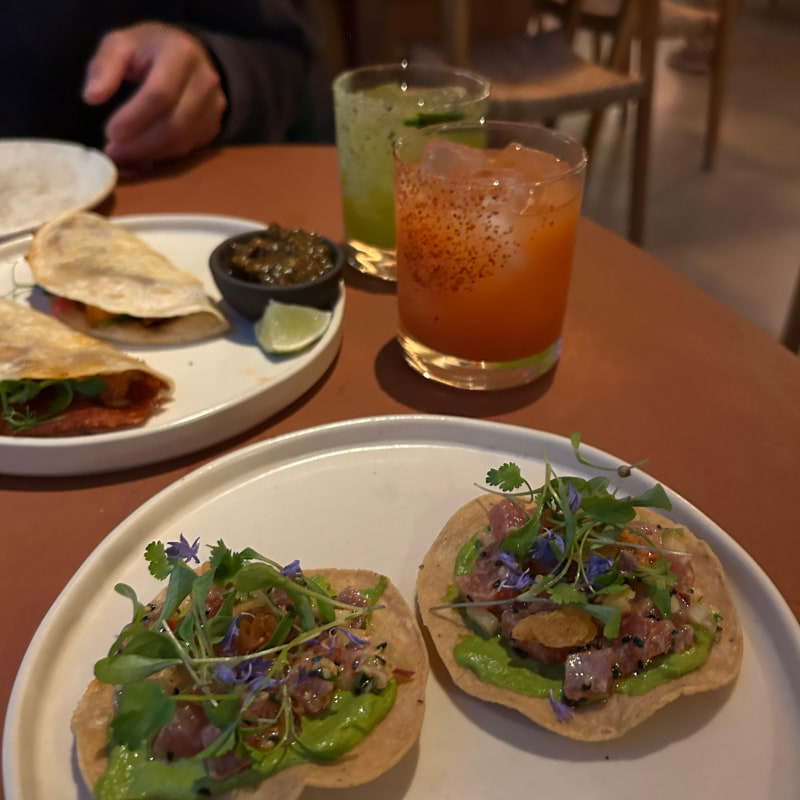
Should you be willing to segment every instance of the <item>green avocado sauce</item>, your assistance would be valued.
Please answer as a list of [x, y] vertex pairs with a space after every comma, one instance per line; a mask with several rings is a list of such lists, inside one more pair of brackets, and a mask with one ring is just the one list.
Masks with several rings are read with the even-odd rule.
[[388, 714], [395, 702], [397, 690], [396, 682], [391, 680], [381, 694], [367, 693], [357, 695], [352, 692], [336, 691], [328, 710], [319, 717], [304, 719], [302, 731], [292, 743], [263, 752], [249, 750], [254, 762], [252, 767], [223, 781], [214, 781], [208, 777], [203, 761], [184, 759], [169, 763], [151, 758], [145, 748], [131, 750], [124, 746], [115, 746], [111, 752], [107, 769], [95, 788], [96, 800], [194, 800], [201, 797], [215, 796], [236, 788], [255, 785], [285, 769], [305, 762], [324, 763], [335, 760], [356, 747]]
[[[475, 634], [468, 634], [454, 647], [454, 658], [459, 665], [474, 672], [481, 681], [530, 697], [546, 698], [551, 689], [557, 697], [563, 689], [563, 679], [557, 678], [552, 666], [517, 657], [509, 648], [503, 645], [500, 635], [487, 640]], [[692, 647], [681, 653], [673, 653], [654, 659], [652, 663], [636, 674], [617, 681], [614, 691], [622, 694], [638, 696], [646, 693], [658, 686], [699, 668], [707, 661], [713, 637], [705, 629], [695, 626], [695, 638]]]
[[636, 696], [641, 695], [668, 681], [679, 677], [703, 666], [708, 657], [712, 642], [712, 637], [710, 633], [701, 627], [695, 625], [695, 634], [693, 646], [680, 653], [673, 653], [656, 658], [644, 669], [636, 674], [621, 679], [616, 683], [615, 692], [623, 694]]
[[467, 541], [461, 548], [456, 556], [454, 573], [456, 577], [466, 575], [473, 571], [479, 555], [482, 549], [482, 544], [478, 535], [476, 534]]
[[474, 672], [481, 681], [531, 697], [547, 697], [550, 690], [557, 694], [561, 692], [563, 680], [541, 674], [528, 662], [517, 657], [503, 644], [499, 635], [489, 639], [485, 639], [475, 634], [468, 634], [454, 647], [454, 658], [459, 665]]

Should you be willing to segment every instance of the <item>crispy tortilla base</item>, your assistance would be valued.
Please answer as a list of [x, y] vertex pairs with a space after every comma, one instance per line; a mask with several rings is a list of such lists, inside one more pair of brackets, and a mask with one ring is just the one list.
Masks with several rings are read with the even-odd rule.
[[[222, 796], [223, 800], [251, 799], [256, 800], [292, 800], [300, 795], [305, 786], [345, 788], [369, 782], [390, 769], [412, 748], [419, 736], [425, 709], [425, 688], [428, 675], [428, 660], [423, 638], [411, 610], [395, 587], [390, 582], [380, 602], [386, 607], [373, 615], [371, 631], [389, 641], [392, 661], [396, 667], [415, 671], [412, 680], [398, 684], [397, 699], [389, 714], [358, 747], [330, 765], [306, 764], [283, 771], [254, 787], [239, 789]], [[75, 737], [78, 763], [84, 780], [92, 789], [105, 771], [107, 764], [108, 727], [113, 714], [114, 686], [92, 680], [73, 714], [71, 727]], [[337, 590], [347, 587], [361, 589], [373, 586], [381, 578], [378, 573], [365, 570], [319, 569], [305, 571], [310, 575], [320, 574], [326, 577]], [[161, 603], [161, 595], [154, 602]]]
[[[742, 659], [743, 637], [739, 619], [728, 589], [721, 564], [709, 547], [684, 527], [681, 548], [691, 555], [696, 578], [695, 590], [719, 609], [724, 618], [721, 640], [712, 647], [707, 663], [701, 668], [659, 686], [642, 696], [612, 695], [608, 701], [594, 708], [581, 708], [568, 723], [558, 723], [548, 699], [532, 698], [482, 682], [472, 671], [457, 664], [453, 654], [454, 647], [467, 631], [461, 616], [455, 609], [431, 611], [432, 607], [441, 604], [448, 588], [452, 583], [455, 558], [464, 543], [487, 525], [487, 511], [499, 498], [485, 494], [462, 507], [451, 517], [427, 554], [418, 579], [417, 592], [422, 618], [441, 657], [456, 685], [471, 695], [515, 709], [536, 723], [560, 735], [584, 741], [601, 741], [620, 737], [663, 707], [679, 697], [718, 688], [734, 680], [739, 671]], [[673, 528], [678, 526], [655, 512], [637, 508], [637, 519], [650, 524]]]

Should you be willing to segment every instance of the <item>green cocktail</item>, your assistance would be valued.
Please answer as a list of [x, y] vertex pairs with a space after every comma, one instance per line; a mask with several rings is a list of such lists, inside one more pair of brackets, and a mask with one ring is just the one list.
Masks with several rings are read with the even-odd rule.
[[486, 113], [489, 91], [489, 81], [473, 73], [447, 67], [399, 65], [368, 66], [338, 75], [333, 85], [336, 119], [336, 133], [343, 198], [343, 210], [351, 264], [363, 272], [388, 280], [395, 280], [394, 166], [392, 149], [395, 139], [412, 129], [444, 122], [479, 121]]

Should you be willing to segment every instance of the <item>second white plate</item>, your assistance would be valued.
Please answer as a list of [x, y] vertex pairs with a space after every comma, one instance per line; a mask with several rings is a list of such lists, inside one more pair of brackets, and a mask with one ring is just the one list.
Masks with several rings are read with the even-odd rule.
[[[545, 451], [560, 474], [588, 475], [575, 461], [568, 440], [550, 434], [493, 423], [454, 418], [406, 416], [359, 420], [303, 431], [236, 451], [168, 487], [121, 524], [94, 552], [58, 598], [33, 639], [14, 686], [4, 733], [5, 800], [84, 800], [89, 796], [78, 784], [69, 718], [91, 675], [92, 665], [130, 615], [130, 603], [112, 591], [118, 580], [135, 586], [140, 597], [156, 596], [161, 586], [148, 574], [142, 551], [152, 539], [200, 538], [204, 547], [221, 537], [236, 550], [249, 545], [286, 564], [294, 558], [316, 566], [373, 568], [390, 576], [409, 601], [413, 601], [419, 563], [450, 514], [478, 493], [472, 481], [481, 481], [489, 468], [514, 459], [533, 483], [543, 478]], [[560, 737], [533, 724], [514, 711], [470, 697], [455, 687], [434, 653], [426, 716], [419, 746], [379, 780], [352, 790], [307, 790], [302, 800], [355, 800], [527, 798], [613, 800], [724, 798], [728, 800], [796, 800], [800, 779], [800, 686], [800, 628], [775, 587], [740, 546], [690, 503], [671, 492], [674, 518], [708, 541], [724, 564], [745, 630], [745, 652], [742, 672], [734, 686], [677, 700], [620, 740], [586, 744]], [[625, 492], [639, 493], [653, 481], [638, 471], [624, 483]], [[585, 455], [603, 466], [617, 467], [619, 460], [588, 447]]]
[[[343, 288], [329, 327], [321, 339], [305, 352], [286, 357], [268, 357], [254, 341], [253, 325], [223, 303], [223, 310], [231, 323], [231, 330], [222, 337], [181, 346], [147, 347], [119, 347], [173, 378], [176, 384], [175, 398], [141, 427], [87, 436], [42, 438], [26, 437], [0, 437], [0, 474], [33, 475], [72, 475], [98, 473], [148, 464], [199, 450], [242, 432], [287, 406], [310, 388], [331, 364], [339, 348], [344, 307]], [[208, 294], [216, 300], [220, 297], [209, 271], [208, 258], [213, 248], [227, 237], [265, 226], [257, 221], [220, 216], [164, 214], [116, 217], [113, 221], [126, 227], [179, 266], [200, 277]], [[28, 236], [0, 245], [0, 296], [8, 296], [15, 286], [30, 284], [33, 279], [24, 257], [31, 243]], [[39, 293], [25, 290], [13, 293], [16, 300], [46, 311], [50, 303]]]

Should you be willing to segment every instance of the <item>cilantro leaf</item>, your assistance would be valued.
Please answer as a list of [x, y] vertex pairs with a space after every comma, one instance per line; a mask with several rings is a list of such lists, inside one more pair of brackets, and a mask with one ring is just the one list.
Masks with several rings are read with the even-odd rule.
[[491, 486], [496, 486], [505, 492], [516, 490], [523, 485], [523, 480], [519, 466], [513, 463], [504, 463], [501, 467], [489, 470], [486, 477], [486, 483]]
[[604, 623], [603, 635], [610, 639], [616, 638], [619, 634], [621, 619], [621, 610], [614, 606], [609, 606], [590, 603], [586, 603], [580, 607]]
[[221, 538], [211, 549], [211, 570], [214, 574], [214, 582], [220, 585], [225, 585], [231, 582], [233, 578], [240, 570], [247, 559], [252, 558], [255, 552], [248, 548], [239, 553], [231, 551]]
[[165, 580], [172, 572], [176, 563], [170, 561], [166, 554], [166, 550], [163, 543], [159, 541], [153, 541], [145, 548], [145, 558], [148, 563], [148, 569], [151, 575], [158, 580]]
[[114, 745], [125, 745], [133, 749], [171, 722], [177, 706], [167, 698], [159, 682], [151, 680], [143, 680], [126, 686], [122, 689], [118, 702], [118, 712], [110, 723], [111, 741]]
[[577, 587], [572, 584], [566, 583], [558, 583], [548, 590], [549, 599], [554, 603], [561, 605], [568, 604], [581, 604], [585, 603], [586, 597]]

